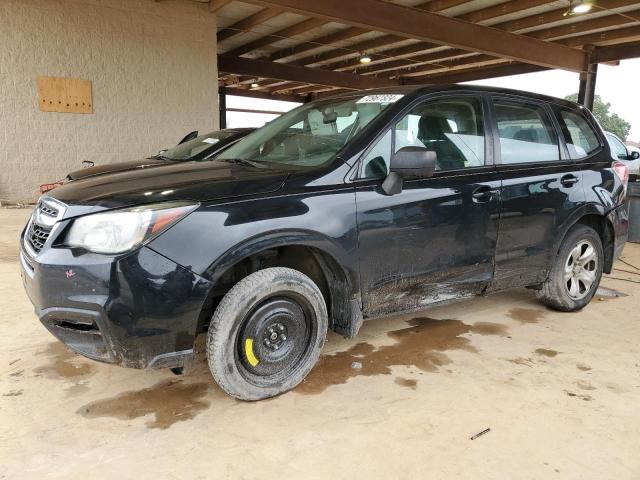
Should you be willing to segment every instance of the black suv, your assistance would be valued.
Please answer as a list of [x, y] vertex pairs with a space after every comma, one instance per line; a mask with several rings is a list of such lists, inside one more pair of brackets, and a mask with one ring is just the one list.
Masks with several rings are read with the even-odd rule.
[[604, 271], [609, 273], [626, 240], [628, 223], [624, 203], [628, 173], [625, 165], [613, 162], [605, 136], [588, 110], [567, 101], [515, 91], [453, 85], [360, 92], [309, 102], [254, 131], [211, 161], [178, 163], [81, 179], [60, 187], [41, 199], [22, 235], [21, 256], [24, 284], [40, 319], [50, 332], [75, 351], [93, 359], [138, 368], [184, 368], [193, 360], [195, 336], [207, 331], [207, 357], [213, 377], [227, 393], [241, 399], [263, 399], [291, 389], [304, 379], [319, 357], [328, 328], [352, 338], [365, 319], [424, 308], [435, 303], [516, 287], [531, 287], [545, 304], [563, 311], [578, 311], [592, 299]]

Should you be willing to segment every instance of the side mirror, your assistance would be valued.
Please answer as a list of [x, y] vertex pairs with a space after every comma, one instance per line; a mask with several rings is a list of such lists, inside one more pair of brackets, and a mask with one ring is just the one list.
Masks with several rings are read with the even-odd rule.
[[198, 135], [198, 131], [192, 131], [183, 138], [178, 144], [181, 144], [196, 138]]
[[429, 150], [423, 147], [410, 146], [408, 147], [403, 147], [394, 154], [391, 160], [390, 173], [385, 179], [382, 185], [383, 191], [388, 195], [394, 195], [402, 191], [403, 181], [406, 178], [429, 178], [435, 173], [437, 156], [435, 152]]
[[632, 151], [629, 156], [629, 160], [635, 160], [640, 158], [640, 152], [636, 151]]

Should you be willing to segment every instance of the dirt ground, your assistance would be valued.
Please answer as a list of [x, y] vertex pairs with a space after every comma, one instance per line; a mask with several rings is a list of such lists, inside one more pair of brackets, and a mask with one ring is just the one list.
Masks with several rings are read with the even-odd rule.
[[[479, 478], [484, 479], [640, 479], [640, 357], [640, 313], [637, 286], [640, 281], [640, 245], [628, 244], [622, 260], [602, 284], [628, 296], [599, 298], [578, 314], [562, 314], [540, 307], [531, 291], [520, 290], [432, 309], [413, 315], [366, 323], [357, 338], [349, 341], [331, 334], [320, 363], [298, 389], [277, 398], [255, 403], [240, 402], [227, 397], [212, 381], [201, 352], [194, 373], [178, 377], [167, 371], [136, 371], [92, 362], [67, 351], [38, 322], [20, 283], [17, 241], [29, 211], [0, 209], [0, 403], [0, 479], [276, 478], [335, 479]], [[469, 437], [486, 429], [491, 431], [473, 440]]]

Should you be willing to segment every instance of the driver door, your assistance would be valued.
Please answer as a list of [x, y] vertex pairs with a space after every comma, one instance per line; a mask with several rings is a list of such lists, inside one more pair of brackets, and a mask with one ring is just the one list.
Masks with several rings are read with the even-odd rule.
[[[494, 256], [498, 231], [500, 182], [496, 178], [492, 163], [493, 145], [486, 130], [485, 105], [481, 95], [461, 95], [434, 99], [416, 105], [377, 141], [361, 159], [359, 178], [356, 183], [356, 198], [361, 280], [365, 317], [375, 317], [391, 313], [418, 309], [428, 304], [462, 296], [480, 293], [492, 281]], [[386, 195], [380, 186], [388, 173], [391, 154], [406, 146], [421, 146], [437, 153], [436, 171], [432, 178], [405, 180], [402, 191], [395, 195]]]

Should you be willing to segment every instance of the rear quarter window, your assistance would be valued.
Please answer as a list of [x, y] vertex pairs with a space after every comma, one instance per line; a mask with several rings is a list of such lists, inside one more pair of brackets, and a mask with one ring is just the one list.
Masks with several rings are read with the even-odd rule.
[[597, 135], [593, 128], [584, 116], [578, 112], [562, 108], [559, 112], [559, 119], [569, 154], [571, 159], [575, 160], [587, 157], [599, 149], [601, 145]]

